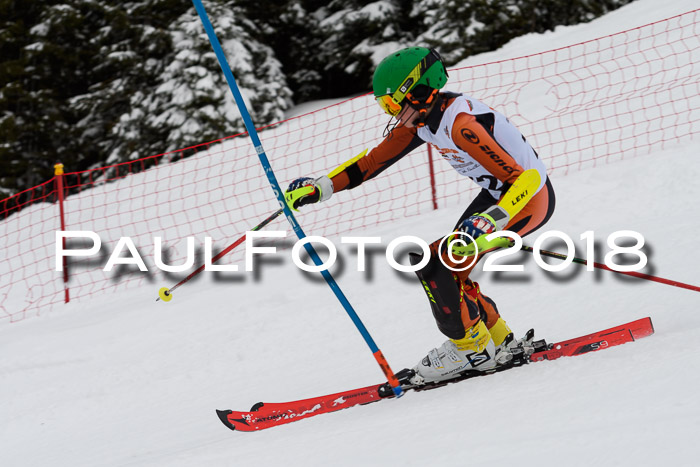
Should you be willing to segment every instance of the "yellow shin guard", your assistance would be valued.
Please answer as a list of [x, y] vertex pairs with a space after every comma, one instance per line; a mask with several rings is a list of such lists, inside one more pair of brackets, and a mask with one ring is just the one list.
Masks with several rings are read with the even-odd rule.
[[503, 343], [508, 334], [512, 332], [511, 330], [503, 319], [499, 317], [496, 323], [488, 330], [494, 342], [494, 345], [497, 347]]
[[453, 343], [457, 346], [457, 349], [461, 351], [469, 350], [478, 353], [484, 351], [491, 337], [491, 336], [483, 321], [479, 321], [478, 323], [466, 330], [466, 334], [464, 338], [460, 339], [451, 339]]

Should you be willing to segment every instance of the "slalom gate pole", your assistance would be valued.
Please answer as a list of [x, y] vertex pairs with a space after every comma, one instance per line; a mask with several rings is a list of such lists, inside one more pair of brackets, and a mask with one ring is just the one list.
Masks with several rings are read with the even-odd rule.
[[[617, 271], [604, 264], [592, 262], [593, 266], [596, 268], [634, 277], [657, 282], [664, 284], [699, 292], [700, 292], [700, 287], [680, 282], [662, 278], [652, 275], [631, 271]], [[541, 255], [559, 259], [566, 260], [567, 256], [563, 254], [545, 250], [539, 250]], [[573, 262], [584, 265], [589, 265], [588, 261], [580, 258], [574, 257]], [[520, 249], [532, 253], [534, 253], [533, 247], [524, 246]]]
[[[201, 0], [192, 0], [200, 18], [243, 119], [247, 130], [274, 193], [284, 213], [298, 238], [302, 241], [306, 236], [287, 205], [282, 191], [278, 183], [236, 82], [222, 48]], [[392, 388], [396, 396], [402, 396], [401, 386], [380, 350], [355, 311], [328, 270], [321, 270], [322, 275], [353, 322], [369, 347]], [[316, 266], [324, 265], [311, 243], [307, 242], [303, 245]]]
[[[206, 264], [203, 264], [198, 268], [172, 287], [159, 289], [159, 297], [156, 301], [163, 299], [163, 301], [168, 301], [172, 298], [171, 295], [176, 289], [187, 282], [200, 273], [205, 270]], [[212, 258], [211, 263], [213, 264], [240, 244], [246, 239], [246, 233], [237, 240]], [[282, 214], [283, 210], [279, 209], [249, 231], [256, 231], [261, 229], [281, 214]]]

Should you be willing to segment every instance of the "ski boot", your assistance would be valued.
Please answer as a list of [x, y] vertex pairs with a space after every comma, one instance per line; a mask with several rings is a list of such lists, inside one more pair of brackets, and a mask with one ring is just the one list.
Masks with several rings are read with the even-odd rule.
[[410, 379], [410, 383], [417, 386], [444, 381], [456, 378], [469, 371], [487, 372], [495, 369], [497, 364], [495, 358], [496, 350], [492, 339], [483, 321], [479, 322], [467, 330], [464, 339], [449, 339], [438, 348], [432, 350], [412, 369], [415, 373]]

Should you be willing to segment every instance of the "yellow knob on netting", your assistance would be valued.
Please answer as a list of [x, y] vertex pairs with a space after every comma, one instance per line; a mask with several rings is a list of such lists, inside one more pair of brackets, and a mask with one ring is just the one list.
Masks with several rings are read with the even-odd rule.
[[164, 301], [167, 302], [171, 300], [172, 299], [172, 295], [167, 287], [164, 287], [159, 290], [159, 298]]

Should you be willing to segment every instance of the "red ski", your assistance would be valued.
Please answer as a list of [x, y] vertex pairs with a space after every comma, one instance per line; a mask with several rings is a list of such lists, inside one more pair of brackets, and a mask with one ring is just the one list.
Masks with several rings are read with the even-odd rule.
[[533, 353], [529, 359], [534, 362], [545, 360], [553, 360], [565, 356], [574, 356], [630, 342], [650, 335], [654, 333], [653, 325], [650, 318], [648, 317], [612, 328], [554, 344], [550, 346], [549, 350]]
[[224, 424], [233, 430], [242, 431], [255, 431], [291, 422], [323, 413], [328, 413], [357, 405], [370, 403], [381, 399], [379, 389], [383, 384], [378, 384], [367, 387], [298, 401], [283, 403], [256, 403], [249, 412], [227, 411], [217, 410], [217, 414]]
[[[307, 399], [282, 403], [257, 403], [248, 411], [217, 410], [217, 414], [223, 423], [233, 431], [256, 431], [288, 423], [313, 416], [394, 397], [393, 392], [387, 383], [383, 383], [338, 393]], [[616, 346], [654, 334], [651, 318], [647, 317], [626, 324], [572, 339], [548, 345], [542, 341], [534, 342], [536, 350], [530, 357], [529, 362], [536, 362], [555, 359], [566, 356], [575, 356]], [[405, 375], [411, 374], [412, 370], [403, 370], [396, 375], [402, 383], [402, 388], [406, 391], [414, 390], [419, 391], [432, 389], [476, 376], [473, 372], [452, 380], [431, 385], [413, 386], [408, 383]], [[526, 360], [517, 364], [501, 368], [503, 370], [528, 363]], [[484, 376], [491, 373], [482, 373], [478, 376]]]

